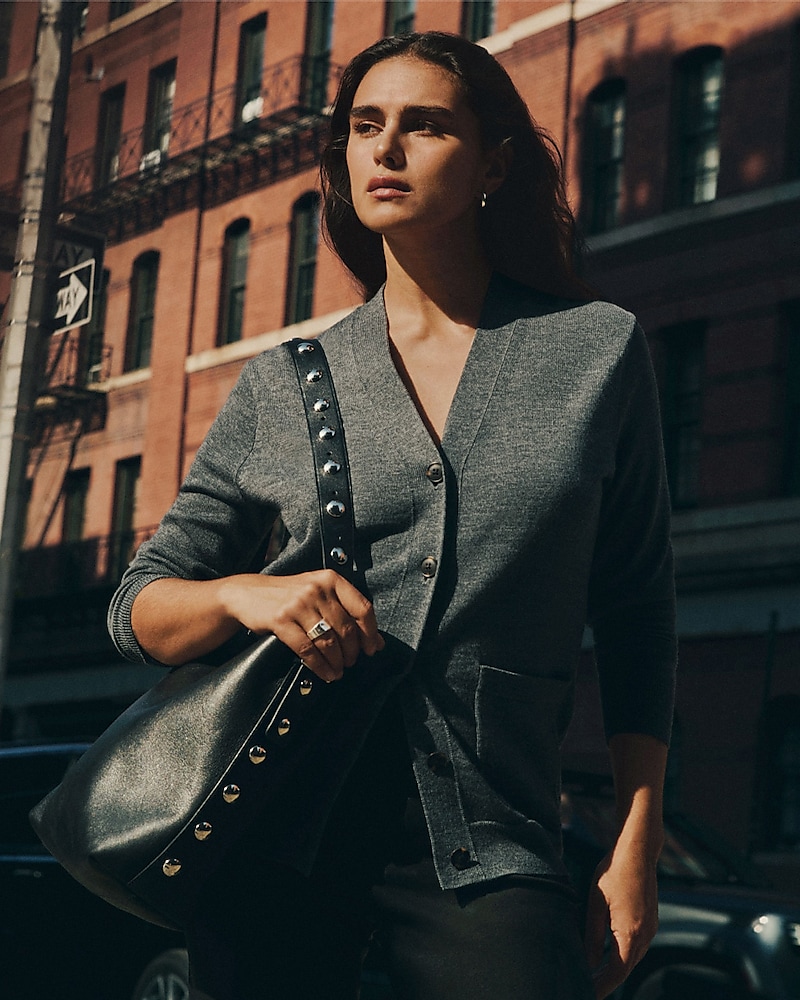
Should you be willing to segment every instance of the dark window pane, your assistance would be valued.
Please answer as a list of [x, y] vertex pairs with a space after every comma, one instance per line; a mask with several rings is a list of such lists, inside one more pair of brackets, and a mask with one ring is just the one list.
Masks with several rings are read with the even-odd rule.
[[266, 29], [266, 14], [262, 14], [242, 25], [240, 35], [239, 62], [237, 97], [237, 124], [247, 123], [259, 117], [262, 111], [263, 102], [261, 97]]
[[220, 344], [230, 343], [241, 339], [249, 249], [249, 221], [240, 220], [228, 228], [225, 238], [223, 268], [221, 302]]
[[587, 154], [585, 195], [587, 200], [588, 227], [590, 232], [603, 232], [618, 225], [622, 186], [626, 107], [625, 83], [617, 79], [602, 85], [590, 98], [587, 110], [587, 129], [586, 140]]
[[693, 506], [698, 501], [700, 460], [704, 348], [704, 330], [702, 324], [688, 324], [665, 331], [664, 338], [666, 354], [666, 381], [664, 399], [664, 439], [669, 483], [673, 505], [677, 507]]
[[462, 10], [462, 34], [470, 40], [477, 41], [491, 35], [494, 30], [496, 0], [465, 0]]
[[784, 321], [786, 332], [785, 401], [783, 443], [783, 494], [789, 496], [800, 496], [800, 302], [794, 302], [785, 308]]
[[109, 7], [109, 21], [112, 21], [126, 13], [131, 9], [133, 5], [132, 0], [110, 0]]
[[140, 164], [140, 171], [156, 168], [165, 160], [169, 146], [175, 90], [176, 62], [173, 60], [151, 72], [149, 81], [147, 115], [145, 126], [143, 158]]
[[118, 579], [128, 564], [133, 554], [134, 532], [141, 464], [141, 458], [137, 456], [117, 462], [116, 467], [114, 497], [114, 504], [112, 514], [112, 535], [109, 552], [109, 577], [113, 580]]
[[385, 35], [391, 36], [409, 33], [414, 30], [416, 4], [416, 0], [388, 0], [387, 7]]
[[703, 49], [689, 54], [678, 65], [677, 89], [678, 93], [676, 131], [678, 144], [677, 155], [677, 200], [679, 205], [686, 206], [711, 201], [716, 198], [720, 151], [719, 144], [719, 119], [723, 78], [722, 52], [718, 49]]
[[327, 87], [330, 63], [334, 4], [333, 0], [309, 0], [307, 7], [308, 16], [302, 102], [309, 110], [318, 111], [327, 104]]
[[318, 210], [319, 200], [317, 195], [313, 194], [302, 197], [295, 206], [293, 214], [289, 284], [289, 294], [286, 319], [287, 324], [300, 322], [311, 317], [313, 309], [313, 299], [319, 227]]
[[117, 180], [120, 170], [120, 151], [125, 90], [124, 85], [107, 91], [101, 97], [97, 150], [97, 166], [96, 170], [97, 186], [102, 187]]
[[126, 370], [133, 370], [149, 366], [152, 341], [159, 258], [157, 253], [149, 253], [135, 261], [131, 291], [131, 308], [126, 355]]

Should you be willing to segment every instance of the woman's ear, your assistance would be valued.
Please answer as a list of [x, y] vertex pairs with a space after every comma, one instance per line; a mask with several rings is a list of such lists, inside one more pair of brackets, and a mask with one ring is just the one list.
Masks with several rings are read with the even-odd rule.
[[510, 139], [504, 139], [500, 144], [488, 152], [486, 171], [484, 175], [484, 190], [488, 196], [498, 190], [503, 183], [510, 169], [513, 158], [513, 151]]

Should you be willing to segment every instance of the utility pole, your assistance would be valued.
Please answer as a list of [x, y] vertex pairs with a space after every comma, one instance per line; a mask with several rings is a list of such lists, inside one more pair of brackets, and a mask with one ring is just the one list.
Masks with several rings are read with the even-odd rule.
[[0, 711], [8, 660], [18, 551], [25, 510], [24, 496], [32, 416], [43, 368], [40, 361], [49, 322], [50, 277], [63, 162], [64, 131], [73, 36], [76, 19], [82, 5], [68, 0], [41, 0], [35, 60], [31, 75], [33, 93], [28, 145], [11, 288], [0, 365], [0, 573]]

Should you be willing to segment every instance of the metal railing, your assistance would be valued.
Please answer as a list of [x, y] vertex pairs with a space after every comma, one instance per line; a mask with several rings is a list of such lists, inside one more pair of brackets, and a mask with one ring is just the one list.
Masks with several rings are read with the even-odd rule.
[[330, 99], [342, 69], [331, 64], [327, 56], [314, 58], [292, 57], [270, 67], [265, 72], [260, 94], [245, 102], [236, 83], [214, 92], [210, 101], [205, 97], [173, 110], [168, 139], [164, 136], [156, 148], [150, 149], [152, 129], [147, 123], [121, 134], [112, 155], [102, 158], [95, 147], [66, 159], [62, 200], [67, 203], [91, 193], [111, 189], [122, 181], [138, 183], [158, 178], [163, 182], [191, 175], [198, 167], [205, 149], [213, 146], [218, 152], [253, 144], [255, 137], [266, 136], [304, 116], [320, 115]]
[[154, 526], [61, 544], [20, 550], [18, 563], [16, 592], [19, 599], [43, 598], [68, 593], [82, 592], [98, 587], [112, 587], [116, 585], [139, 545], [153, 535]]

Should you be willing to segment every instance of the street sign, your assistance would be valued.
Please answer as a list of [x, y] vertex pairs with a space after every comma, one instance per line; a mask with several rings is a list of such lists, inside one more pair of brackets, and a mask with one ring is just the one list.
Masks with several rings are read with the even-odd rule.
[[104, 249], [104, 237], [100, 234], [74, 225], [60, 224], [56, 226], [52, 260], [53, 270], [57, 276], [53, 290], [53, 305], [50, 313], [52, 333], [87, 324], [92, 319], [96, 281], [103, 263]]
[[95, 262], [93, 258], [70, 267], [59, 274], [56, 290], [56, 299], [53, 332], [86, 324], [91, 320], [94, 295], [95, 271]]

